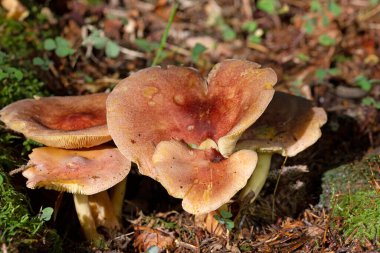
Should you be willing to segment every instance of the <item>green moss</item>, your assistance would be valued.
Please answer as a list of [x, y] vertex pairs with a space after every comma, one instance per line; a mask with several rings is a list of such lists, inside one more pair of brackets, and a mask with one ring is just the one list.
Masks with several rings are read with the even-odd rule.
[[[368, 191], [358, 191], [352, 194], [346, 194], [336, 197], [335, 201], [336, 201], [332, 214], [333, 220], [342, 220], [342, 226], [339, 228], [342, 232], [345, 238], [356, 238], [363, 242], [367, 239], [371, 241], [375, 239], [380, 229], [380, 194], [372, 189]], [[376, 242], [380, 247], [380, 241]]]
[[361, 161], [353, 164], [346, 164], [338, 167], [334, 169], [328, 171], [323, 175], [322, 182], [322, 188], [321, 203], [328, 208], [331, 203], [331, 198], [334, 194], [353, 193], [359, 191], [373, 190], [374, 186], [368, 182], [373, 178], [377, 177], [379, 172], [372, 169], [380, 164], [380, 159], [378, 155], [373, 155], [365, 158]]
[[[56, 232], [45, 225], [45, 216], [31, 213], [28, 198], [18, 190], [26, 187], [16, 185], [7, 174], [11, 170], [16, 168], [25, 163], [27, 153], [35, 145], [21, 136], [6, 130], [0, 125], [0, 244], [5, 243], [9, 252], [55, 252], [60, 251], [60, 239]], [[47, 96], [48, 92], [38, 74], [40, 70], [38, 66], [33, 65], [33, 58], [42, 54], [42, 44], [43, 38], [51, 36], [54, 32], [46, 25], [47, 23], [40, 14], [40, 10], [33, 8], [29, 17], [22, 22], [6, 19], [4, 11], [0, 10], [0, 108], [18, 100], [35, 96]]]
[[[56, 252], [60, 250], [60, 240], [55, 231], [46, 228], [45, 223], [42, 216], [39, 215], [33, 216], [29, 213], [27, 200], [25, 196], [14, 189], [8, 177], [4, 172], [2, 168], [0, 168], [0, 196], [1, 194], [0, 203], [0, 242], [8, 244], [10, 249], [25, 250], [28, 252], [38, 252], [44, 248], [48, 248]], [[47, 242], [44, 244], [41, 242], [43, 241]]]
[[[362, 161], [351, 164], [343, 165], [335, 169], [329, 171], [324, 174], [322, 188], [323, 188], [322, 203], [331, 210], [331, 214], [332, 228], [339, 230], [347, 240], [357, 239], [364, 243], [366, 239], [371, 241], [377, 239], [377, 236], [380, 231], [380, 194], [374, 182], [380, 180], [380, 155], [371, 155], [364, 158]], [[380, 246], [380, 241], [375, 242]]]

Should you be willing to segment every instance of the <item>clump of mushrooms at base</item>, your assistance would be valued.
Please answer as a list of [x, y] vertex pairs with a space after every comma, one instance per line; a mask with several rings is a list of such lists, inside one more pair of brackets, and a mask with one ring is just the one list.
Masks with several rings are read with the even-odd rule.
[[[1, 119], [8, 127], [49, 147], [35, 149], [30, 156], [29, 168], [22, 173], [28, 179], [27, 186], [31, 188], [41, 187], [72, 192], [81, 224], [88, 240], [98, 240], [100, 236], [96, 232], [96, 226], [117, 227], [125, 184], [117, 187], [119, 193], [110, 198], [106, 190], [125, 180], [130, 168], [130, 161], [136, 163], [141, 174], [148, 176], [162, 184], [173, 197], [181, 198], [184, 210], [195, 215], [211, 213], [226, 204], [240, 191], [239, 199], [249, 198], [254, 199], [261, 189], [268, 174], [271, 154], [276, 152], [286, 156], [293, 156], [314, 143], [321, 136], [320, 127], [328, 120], [323, 109], [314, 107], [311, 102], [301, 98], [275, 91], [273, 87], [277, 81], [276, 73], [270, 68], [262, 68], [257, 63], [241, 60], [226, 60], [214, 66], [206, 80], [193, 68], [169, 66], [165, 68], [157, 67], [147, 68], [132, 74], [118, 84], [110, 94], [89, 95], [102, 97], [102, 102], [90, 102], [86, 109], [67, 113], [69, 107], [79, 107], [77, 103], [84, 103], [84, 96], [78, 96], [74, 102], [64, 98], [43, 98], [39, 100], [26, 100], [26, 104], [19, 108], [22, 101], [10, 105], [0, 111]], [[65, 104], [65, 110], [53, 114], [52, 118], [41, 116], [55, 112], [45, 105], [50, 100], [55, 102], [50, 106], [60, 108]], [[98, 145], [110, 141], [111, 137], [117, 147]], [[95, 139], [96, 143], [90, 143], [88, 139]], [[111, 210], [105, 211], [107, 206], [112, 206]], [[99, 128], [103, 129], [103, 134], [99, 134]], [[61, 137], [62, 131], [68, 138]], [[70, 174], [66, 171], [77, 171]]]

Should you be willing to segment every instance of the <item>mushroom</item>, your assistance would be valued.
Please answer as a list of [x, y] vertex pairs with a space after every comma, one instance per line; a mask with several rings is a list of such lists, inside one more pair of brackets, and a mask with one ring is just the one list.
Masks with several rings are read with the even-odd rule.
[[44, 188], [73, 193], [75, 206], [80, 223], [87, 239], [96, 242], [102, 238], [96, 231], [97, 225], [102, 225], [108, 228], [119, 228], [119, 223], [117, 218], [114, 214], [113, 206], [106, 190], [120, 182], [126, 177], [130, 170], [130, 162], [115, 147], [102, 145], [91, 149], [75, 150], [68, 150], [50, 147], [35, 148], [29, 156], [30, 160], [27, 165], [27, 169], [21, 174], [28, 179], [26, 185], [30, 188]]
[[23, 134], [28, 138], [41, 143], [47, 146], [71, 149], [90, 147], [102, 144], [111, 140], [111, 138], [107, 130], [105, 105], [108, 94], [103, 93], [80, 96], [54, 97], [50, 97], [35, 99], [24, 99], [11, 104], [3, 108], [0, 112], [0, 118], [10, 129]]
[[[253, 151], [238, 152], [230, 157], [241, 134], [254, 122], [258, 119], [268, 105], [274, 93], [273, 87], [277, 79], [273, 70], [268, 68], [261, 69], [259, 64], [241, 60], [226, 60], [216, 65], [209, 74], [206, 82], [197, 71], [191, 68], [170, 66], [166, 68], [154, 67], [138, 71], [120, 82], [107, 98], [107, 122], [110, 134], [121, 153], [138, 165], [140, 172], [162, 183], [168, 190], [170, 194], [184, 199], [183, 206], [188, 212], [198, 214], [214, 210], [227, 201], [245, 184], [256, 163], [256, 156]], [[232, 174], [233, 184], [217, 184], [214, 176], [226, 182]], [[238, 159], [243, 159], [240, 165], [249, 171], [237, 170]], [[203, 205], [212, 199], [211, 205]], [[178, 183], [179, 179], [183, 180], [183, 184]]]
[[203, 214], [217, 209], [221, 206], [229, 201], [232, 196], [245, 186], [256, 165], [257, 159], [256, 152], [248, 150], [241, 150], [234, 153], [227, 159], [214, 149], [200, 150], [189, 148], [186, 144], [174, 140], [170, 141], [163, 141], [158, 144], [152, 160], [157, 173], [157, 180], [167, 189], [168, 193], [174, 197], [183, 199], [182, 205], [185, 211], [194, 214]]
[[236, 150], [255, 150], [258, 154], [258, 163], [246, 186], [242, 190], [239, 197], [241, 201], [252, 191], [254, 195], [249, 202], [253, 202], [263, 187], [269, 171], [271, 158], [273, 153], [278, 153], [284, 156], [291, 157], [296, 155], [316, 142], [321, 136], [321, 127], [327, 122], [327, 115], [323, 108], [313, 107], [312, 102], [303, 98], [280, 92], [276, 92], [268, 107], [260, 118], [250, 127], [243, 133], [236, 146]]
[[[93, 147], [111, 140], [106, 123], [106, 101], [108, 94], [103, 93], [81, 96], [51, 97], [35, 99], [25, 99], [11, 104], [7, 106], [0, 111], [0, 119], [12, 130], [23, 133], [26, 137], [51, 147], [70, 149], [86, 148]], [[100, 207], [110, 203], [114, 209], [111, 214], [120, 219], [123, 200], [125, 189], [125, 175], [120, 183], [113, 187], [111, 197], [111, 203], [107, 192], [100, 193], [90, 197], [91, 206], [100, 216], [103, 209], [108, 213], [112, 212]], [[89, 212], [88, 197], [77, 194], [73, 196], [78, 210], [80, 205]], [[50, 155], [57, 153], [63, 155], [64, 150], [57, 149], [53, 152], [48, 149], [41, 151], [36, 151], [38, 155], [43, 155], [39, 152], [45, 152]], [[96, 239], [97, 235], [96, 230], [90, 233], [84, 228], [87, 238], [91, 239]], [[33, 180], [28, 182], [28, 187], [34, 188]], [[91, 194], [87, 189], [82, 193]], [[104, 173], [108, 173], [107, 168], [103, 168]], [[78, 150], [66, 151], [69, 152], [79, 152]], [[81, 220], [82, 226], [85, 227], [84, 221]], [[81, 191], [83, 186], [78, 186]], [[75, 193], [75, 188], [70, 190]], [[56, 187], [60, 185], [55, 182]], [[112, 215], [106, 214], [109, 218]]]

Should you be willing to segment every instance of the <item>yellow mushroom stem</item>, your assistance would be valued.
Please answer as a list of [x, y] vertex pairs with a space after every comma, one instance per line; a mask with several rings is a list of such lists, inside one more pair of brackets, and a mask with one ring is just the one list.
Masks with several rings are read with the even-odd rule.
[[84, 233], [86, 239], [92, 242], [96, 245], [100, 245], [104, 240], [103, 236], [97, 232], [97, 226], [103, 226], [111, 231], [116, 229], [120, 229], [120, 224], [118, 219], [114, 211], [113, 205], [111, 201], [107, 191], [103, 191], [93, 195], [87, 195], [73, 194], [74, 201], [77, 214], [79, 221]]
[[115, 214], [118, 220], [121, 221], [122, 211], [126, 189], [126, 178], [120, 182], [110, 189], [110, 196], [114, 211]]
[[120, 229], [120, 224], [118, 219], [115, 213], [112, 202], [111, 201], [107, 191], [103, 191], [96, 194], [88, 196], [88, 199], [92, 215], [95, 221], [96, 226], [102, 226], [106, 228], [111, 232], [116, 229]]
[[245, 202], [245, 198], [252, 192], [253, 193], [253, 197], [249, 200], [249, 203], [251, 203], [256, 199], [264, 185], [268, 176], [269, 171], [271, 162], [272, 153], [270, 153], [258, 152], [258, 162], [254, 171], [248, 181], [246, 185], [241, 191], [240, 195], [239, 196], [239, 200]]
[[99, 234], [98, 233], [96, 229], [96, 223], [92, 215], [91, 209], [89, 204], [88, 195], [73, 194], [73, 197], [76, 210], [79, 221], [83, 231], [87, 240], [94, 242], [96, 245], [101, 243], [102, 242], [104, 238]]

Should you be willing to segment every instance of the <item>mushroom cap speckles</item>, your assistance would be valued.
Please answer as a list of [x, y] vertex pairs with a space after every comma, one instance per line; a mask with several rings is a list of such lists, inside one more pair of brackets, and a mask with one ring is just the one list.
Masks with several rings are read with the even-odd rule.
[[23, 134], [28, 138], [48, 146], [71, 149], [96, 146], [111, 140], [106, 123], [106, 101], [108, 94], [104, 93], [90, 95], [59, 97], [49, 97], [37, 99], [26, 99], [18, 101], [7, 106], [0, 111], [0, 118], [10, 129]]
[[43, 188], [79, 194], [91, 195], [108, 189], [124, 179], [128, 174], [130, 170], [131, 162], [124, 157], [116, 148], [103, 145], [95, 148], [80, 150], [68, 150], [49, 147], [35, 148], [29, 156], [30, 160], [28, 163], [29, 168], [22, 173], [28, 180], [26, 184], [30, 188]]
[[165, 69], [155, 67], [142, 70], [121, 81], [112, 92], [107, 100], [107, 121], [110, 133], [117, 146], [125, 156], [138, 164], [141, 173], [155, 178], [157, 174], [151, 164], [151, 160], [157, 144], [163, 141], [173, 140], [183, 141], [188, 144], [194, 144], [198, 146], [208, 138], [218, 144], [218, 148], [224, 157], [231, 153], [240, 134], [260, 116], [269, 103], [273, 95], [274, 91], [272, 87], [276, 81], [276, 75], [272, 69], [260, 69], [258, 64], [246, 61], [236, 60], [226, 60], [216, 65], [209, 75], [207, 82], [193, 68], [177, 67], [172, 66]]
[[194, 214], [203, 214], [215, 210], [227, 202], [241, 189], [245, 186], [255, 167], [257, 162], [257, 155], [254, 151], [246, 150], [242, 150], [232, 154], [229, 158], [225, 158], [218, 152], [212, 149], [206, 150], [196, 150], [190, 149], [187, 145], [177, 141], [162, 141], [157, 147], [153, 157], [153, 164], [157, 171], [157, 179], [168, 191], [170, 195], [179, 198], [183, 198], [182, 206], [188, 212]]
[[271, 102], [266, 110], [260, 118], [249, 128], [245, 131], [239, 140], [236, 147], [237, 150], [244, 149], [249, 149], [264, 152], [276, 152], [286, 156], [294, 156], [316, 142], [320, 138], [321, 134], [320, 128], [327, 122], [327, 115], [323, 108], [313, 107], [312, 102], [303, 98], [280, 92], [276, 92]]

